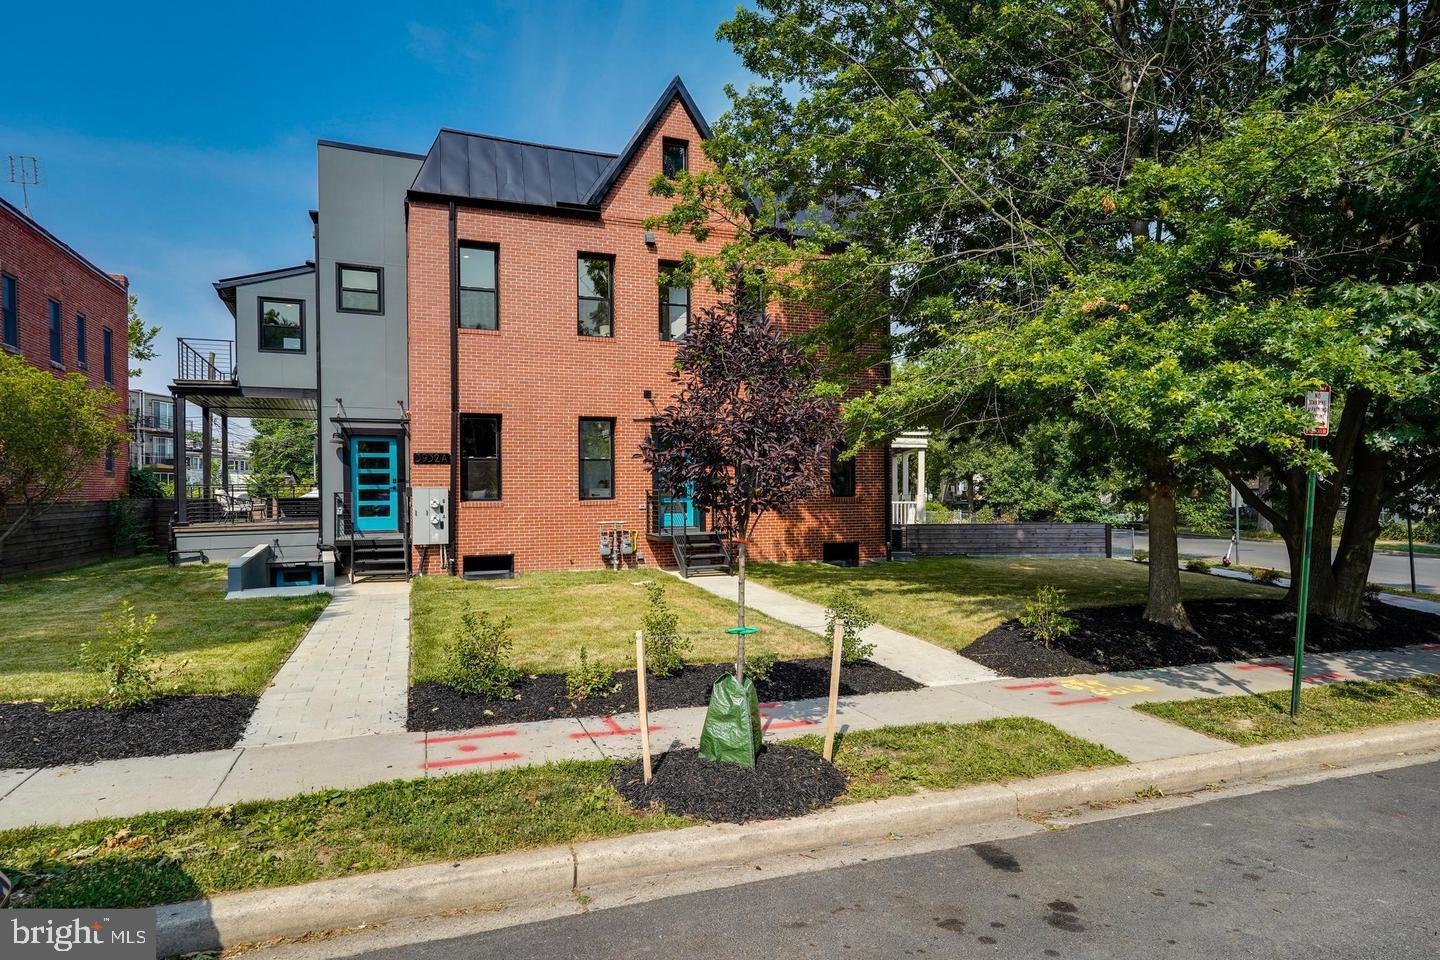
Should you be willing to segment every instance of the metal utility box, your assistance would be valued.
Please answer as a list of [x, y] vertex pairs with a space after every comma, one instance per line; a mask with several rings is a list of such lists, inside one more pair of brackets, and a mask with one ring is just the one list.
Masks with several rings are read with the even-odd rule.
[[449, 489], [445, 487], [413, 487], [412, 492], [412, 541], [416, 546], [433, 545], [444, 545], [449, 543], [450, 510]]

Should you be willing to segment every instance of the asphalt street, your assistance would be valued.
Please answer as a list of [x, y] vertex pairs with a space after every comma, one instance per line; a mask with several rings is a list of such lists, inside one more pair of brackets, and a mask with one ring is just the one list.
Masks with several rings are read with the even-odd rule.
[[731, 887], [473, 935], [362, 954], [373, 960], [616, 958], [950, 958], [1186, 958], [1306, 958], [1433, 958], [1440, 955], [1440, 914], [1434, 909], [1440, 864], [1440, 764], [1430, 763], [1097, 822], [1012, 839]]
[[[1276, 541], [1241, 540], [1239, 563], [1276, 569], [1289, 573], [1289, 559], [1284, 544]], [[1410, 584], [1409, 561], [1405, 554], [1377, 553], [1372, 560], [1369, 580], [1376, 583], [1408, 589]], [[1182, 557], [1199, 557], [1217, 561], [1226, 551], [1229, 538], [1180, 537], [1179, 548]], [[1440, 592], [1440, 556], [1417, 554], [1415, 558], [1416, 582], [1421, 591]], [[1124, 559], [1130, 557], [1131, 543], [1129, 530], [1116, 528], [1113, 535], [1114, 556]], [[1135, 549], [1148, 550], [1148, 540], [1145, 532], [1135, 534]]]

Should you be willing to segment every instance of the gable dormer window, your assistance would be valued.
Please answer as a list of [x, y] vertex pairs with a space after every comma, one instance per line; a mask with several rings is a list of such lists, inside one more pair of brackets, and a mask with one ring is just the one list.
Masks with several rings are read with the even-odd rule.
[[664, 138], [662, 144], [662, 172], [667, 179], [673, 178], [682, 171], [688, 170], [688, 141], [671, 138]]

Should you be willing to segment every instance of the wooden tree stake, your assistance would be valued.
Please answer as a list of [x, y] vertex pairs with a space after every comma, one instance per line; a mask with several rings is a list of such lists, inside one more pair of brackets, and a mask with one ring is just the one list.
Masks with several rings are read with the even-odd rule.
[[832, 658], [825, 740], [822, 756], [828, 762], [832, 762], [836, 728], [838, 695], [842, 652], [843, 620], [837, 616], [834, 624]]
[[635, 634], [636, 647], [638, 706], [643, 763], [643, 783], [648, 784], [652, 778], [652, 768], [647, 704], [645, 657], [643, 632], [638, 630]]

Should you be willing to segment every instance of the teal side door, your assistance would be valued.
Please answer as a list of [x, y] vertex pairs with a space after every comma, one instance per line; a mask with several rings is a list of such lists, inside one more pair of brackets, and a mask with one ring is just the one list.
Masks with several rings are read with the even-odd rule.
[[350, 439], [351, 490], [353, 495], [355, 528], [360, 531], [396, 531], [400, 530], [399, 517], [397, 442], [393, 437], [371, 437], [357, 436]]
[[687, 484], [671, 496], [660, 497], [661, 517], [662, 528], [696, 527], [700, 525], [699, 512], [693, 501], [693, 485]]

